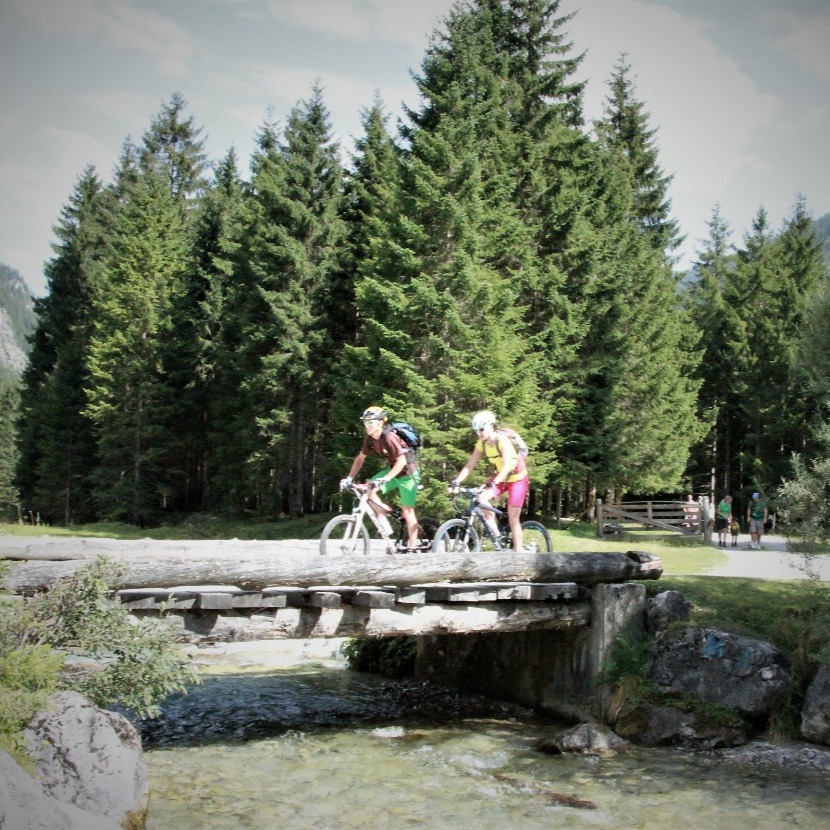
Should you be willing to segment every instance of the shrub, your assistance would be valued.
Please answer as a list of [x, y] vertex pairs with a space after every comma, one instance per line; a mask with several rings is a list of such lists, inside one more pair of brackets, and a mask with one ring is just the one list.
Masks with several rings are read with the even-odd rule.
[[346, 643], [343, 650], [350, 668], [357, 671], [372, 672], [396, 679], [413, 676], [416, 652], [416, 639], [412, 637], [368, 638], [353, 639]]
[[89, 564], [79, 567], [73, 576], [58, 582], [46, 593], [7, 604], [0, 611], [0, 652], [7, 654], [35, 649], [34, 654], [41, 654], [43, 649], [56, 650], [89, 656], [98, 660], [98, 670], [75, 675], [57, 674], [56, 687], [77, 691], [102, 708], [118, 705], [142, 718], [153, 717], [160, 713], [158, 703], [173, 692], [185, 691], [187, 685], [199, 682], [198, 669], [182, 659], [169, 631], [158, 621], [135, 621], [124, 606], [110, 596], [107, 583], [117, 577], [119, 568], [108, 558], [100, 557]]

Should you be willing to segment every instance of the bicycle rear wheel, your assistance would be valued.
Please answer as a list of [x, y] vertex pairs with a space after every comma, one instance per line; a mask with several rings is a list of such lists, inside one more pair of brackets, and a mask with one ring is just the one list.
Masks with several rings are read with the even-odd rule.
[[522, 552], [553, 553], [553, 548], [549, 533], [543, 524], [537, 521], [532, 520], [522, 521]]
[[455, 518], [447, 521], [440, 526], [435, 534], [432, 549], [433, 553], [455, 553], [476, 552], [480, 551], [480, 538], [476, 530], [463, 519]]
[[335, 517], [327, 523], [321, 535], [320, 544], [320, 553], [324, 555], [331, 553], [336, 554], [351, 555], [355, 554], [368, 555], [370, 547], [370, 540], [363, 522], [357, 520], [355, 516], [343, 514]]

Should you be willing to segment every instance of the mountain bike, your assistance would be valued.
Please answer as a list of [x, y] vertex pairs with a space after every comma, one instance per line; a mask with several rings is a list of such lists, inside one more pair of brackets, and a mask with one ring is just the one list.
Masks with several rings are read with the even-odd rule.
[[[461, 487], [456, 492], [457, 516], [444, 522], [435, 533], [432, 549], [434, 553], [446, 553], [496, 551], [513, 551], [512, 536], [506, 512], [478, 499], [485, 487]], [[553, 549], [549, 533], [543, 524], [533, 519], [521, 522], [523, 536], [522, 549], [527, 552], [552, 553]], [[485, 518], [484, 509], [494, 512], [498, 526], [498, 533], [494, 532]]]
[[[380, 547], [377, 539], [373, 539], [368, 528], [374, 527], [387, 553], [406, 553], [409, 548], [408, 527], [402, 516], [400, 507], [387, 508], [388, 512], [381, 516], [377, 515], [370, 505], [369, 499], [372, 490], [378, 486], [376, 482], [370, 481], [363, 484], [352, 483], [343, 489], [354, 495], [354, 506], [351, 512], [336, 516], [327, 523], [320, 537], [320, 553], [357, 554], [368, 555], [373, 547]], [[419, 517], [419, 529], [418, 552], [431, 552], [434, 535], [440, 523], [432, 517]]]

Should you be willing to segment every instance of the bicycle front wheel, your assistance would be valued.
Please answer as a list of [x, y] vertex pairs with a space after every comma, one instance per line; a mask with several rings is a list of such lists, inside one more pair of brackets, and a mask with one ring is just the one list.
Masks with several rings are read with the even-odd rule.
[[522, 552], [553, 553], [553, 548], [552, 543], [548, 531], [542, 523], [532, 520], [522, 522]]
[[480, 551], [480, 537], [476, 530], [463, 519], [458, 518], [447, 521], [439, 527], [435, 534], [432, 549], [433, 553], [471, 553]]
[[356, 554], [369, 555], [370, 540], [363, 522], [358, 520], [355, 516], [343, 514], [335, 517], [327, 523], [321, 535], [320, 544], [320, 553], [324, 555], [331, 553], [336, 554], [351, 555]]

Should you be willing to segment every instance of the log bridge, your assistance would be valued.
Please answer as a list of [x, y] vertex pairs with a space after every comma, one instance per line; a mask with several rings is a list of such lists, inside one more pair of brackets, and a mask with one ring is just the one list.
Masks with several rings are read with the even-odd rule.
[[368, 556], [347, 557], [319, 555], [317, 541], [170, 541], [0, 536], [0, 556], [15, 563], [4, 578], [6, 591], [24, 595], [46, 590], [56, 581], [72, 574], [79, 565], [103, 555], [119, 565], [111, 587], [136, 618], [157, 617], [175, 629], [177, 639], [188, 642], [327, 637], [394, 636], [563, 629], [591, 626], [594, 589], [602, 585], [660, 578], [663, 566], [659, 558], [643, 552], [613, 553], [527, 554], [506, 553], [394, 556], [373, 552]]
[[364, 557], [321, 556], [316, 541], [123, 541], [110, 539], [0, 536], [0, 557], [10, 561], [1, 576], [7, 592], [24, 596], [47, 590], [84, 563], [103, 555], [119, 566], [109, 586], [136, 617], [154, 617], [172, 626], [178, 641], [196, 644], [237, 640], [415, 635], [417, 643], [415, 675], [450, 687], [515, 702], [563, 718], [582, 720], [601, 716], [594, 682], [614, 638], [645, 626], [645, 580], [658, 579], [662, 573], [661, 559], [644, 552], [545, 554], [505, 553], [389, 556], [374, 550]]

